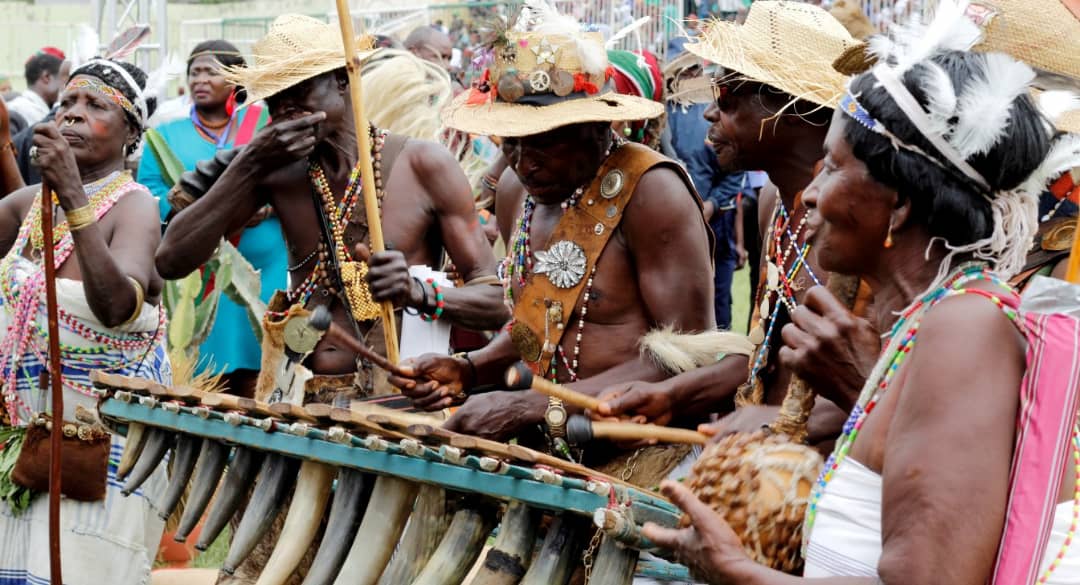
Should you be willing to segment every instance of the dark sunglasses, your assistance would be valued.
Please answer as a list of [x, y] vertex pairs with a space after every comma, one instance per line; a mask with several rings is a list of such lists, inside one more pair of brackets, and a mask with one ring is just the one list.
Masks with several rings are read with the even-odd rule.
[[736, 99], [741, 97], [745, 97], [760, 93], [766, 86], [760, 83], [743, 79], [735, 78], [726, 80], [718, 80], [714, 79], [711, 85], [714, 100], [718, 108], [722, 110], [730, 109]]

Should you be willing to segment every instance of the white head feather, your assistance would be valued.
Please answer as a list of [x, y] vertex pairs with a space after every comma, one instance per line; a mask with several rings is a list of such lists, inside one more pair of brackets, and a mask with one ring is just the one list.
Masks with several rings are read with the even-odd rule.
[[922, 65], [927, 73], [926, 77], [921, 81], [920, 86], [927, 98], [926, 110], [932, 125], [930, 131], [947, 138], [953, 133], [951, 122], [956, 115], [958, 102], [955, 88], [949, 76], [940, 66], [930, 61], [925, 61]]
[[1052, 121], [1056, 121], [1065, 114], [1073, 111], [1080, 110], [1080, 97], [1075, 92], [1066, 90], [1048, 90], [1040, 94], [1038, 100], [1038, 108]]
[[1001, 53], [983, 54], [984, 66], [980, 74], [972, 77], [962, 88], [957, 111], [958, 120], [949, 141], [965, 159], [977, 154], [982, 154], [991, 150], [1008, 127], [1012, 108], [1017, 97], [1027, 92], [1029, 85], [1035, 78], [1035, 73], [1029, 66]]
[[148, 73], [145, 88], [143, 92], [144, 99], [159, 98], [166, 93], [168, 82], [185, 71], [185, 62], [174, 52], [168, 55], [156, 69]]
[[71, 71], [90, 60], [98, 54], [100, 47], [100, 40], [98, 34], [88, 25], [84, 23], [78, 25], [72, 48], [68, 58], [71, 63]]

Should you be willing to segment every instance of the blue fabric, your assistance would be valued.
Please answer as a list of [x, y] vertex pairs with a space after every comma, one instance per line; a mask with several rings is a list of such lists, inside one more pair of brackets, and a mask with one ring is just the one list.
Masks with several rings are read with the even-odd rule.
[[715, 235], [716, 240], [714, 282], [714, 305], [717, 328], [730, 331], [732, 323], [732, 286], [737, 258], [735, 251], [736, 244], [735, 229], [736, 212], [732, 210], [716, 212], [711, 219], [709, 224]]
[[[207, 339], [200, 347], [200, 362], [203, 369], [219, 373], [229, 373], [239, 369], [259, 370], [261, 362], [261, 350], [245, 310], [223, 295], [220, 299], [215, 322]], [[237, 249], [261, 275], [260, 296], [264, 302], [268, 301], [275, 291], [287, 287], [287, 251], [279, 220], [272, 216], [252, 228], [244, 229]], [[197, 162], [212, 158], [216, 153], [215, 145], [202, 137], [188, 117], [165, 123], [157, 128], [187, 170], [193, 170]], [[159, 199], [161, 218], [165, 218], [171, 209], [166, 196], [168, 191], [155, 156], [147, 149], [139, 166], [138, 181], [149, 188]], [[241, 115], [246, 115], [250, 110], [244, 109]]]

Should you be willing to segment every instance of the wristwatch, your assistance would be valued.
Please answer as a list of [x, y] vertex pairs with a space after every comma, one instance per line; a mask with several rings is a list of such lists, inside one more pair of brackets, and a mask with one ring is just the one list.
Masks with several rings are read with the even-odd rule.
[[568, 417], [567, 412], [562, 400], [554, 397], [549, 397], [548, 407], [545, 412], [544, 418], [547, 425], [550, 436], [554, 439], [563, 439], [566, 435], [566, 425]]

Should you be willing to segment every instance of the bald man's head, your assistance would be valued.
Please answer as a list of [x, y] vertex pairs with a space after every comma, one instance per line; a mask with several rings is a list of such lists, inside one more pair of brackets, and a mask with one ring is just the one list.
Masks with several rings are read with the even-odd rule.
[[423, 26], [414, 30], [409, 34], [404, 43], [405, 48], [418, 57], [448, 69], [453, 55], [453, 47], [449, 36], [430, 26]]

